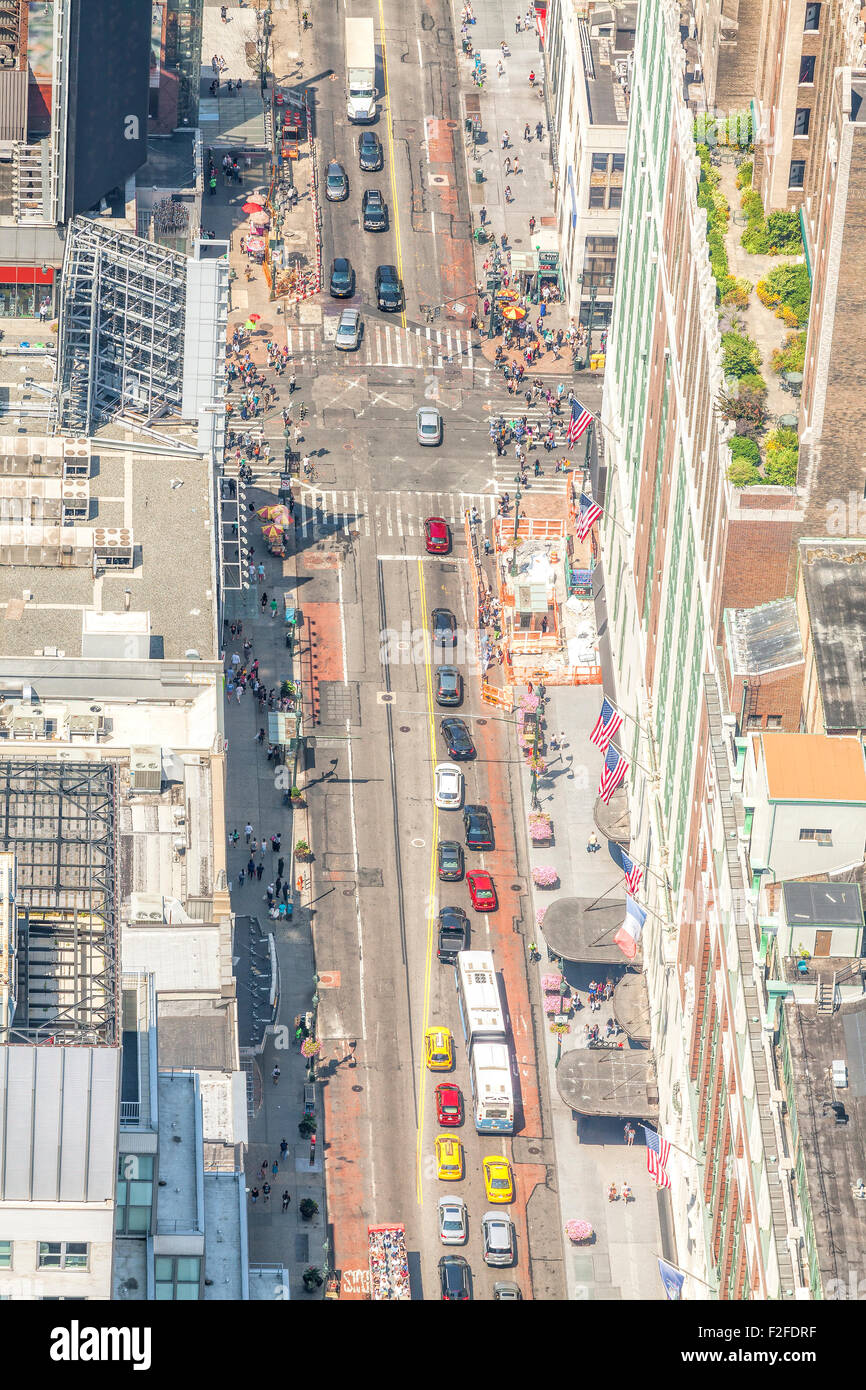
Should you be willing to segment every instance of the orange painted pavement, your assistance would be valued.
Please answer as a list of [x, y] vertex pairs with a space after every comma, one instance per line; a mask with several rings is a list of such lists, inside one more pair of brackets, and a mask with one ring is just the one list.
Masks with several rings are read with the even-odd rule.
[[[325, 1143], [324, 1168], [330, 1236], [332, 1240], [331, 1263], [341, 1273], [368, 1269], [366, 1178], [366, 1156], [360, 1138], [364, 1116], [363, 1110], [369, 1082], [361, 1060], [354, 1069], [345, 1064], [335, 1069], [324, 1087]], [[341, 1299], [362, 1300], [368, 1298], [362, 1281], [349, 1277], [342, 1280]], [[354, 1092], [354, 1085], [364, 1086], [362, 1092]]]

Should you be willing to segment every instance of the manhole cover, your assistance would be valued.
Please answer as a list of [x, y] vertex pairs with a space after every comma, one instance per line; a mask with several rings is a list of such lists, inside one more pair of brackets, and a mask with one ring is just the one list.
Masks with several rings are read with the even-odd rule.
[[522, 886], [518, 883], [510, 885], [511, 891], [515, 892], [519, 892], [521, 887]]
[[355, 889], [349, 888], [343, 890], [343, 896], [350, 897], [354, 896]]
[[532, 1154], [538, 1154], [542, 1151], [536, 1146], [529, 1146], [528, 1152]]
[[363, 1091], [363, 1087], [360, 1085], [353, 1085], [352, 1089], [354, 1093], [359, 1093]]
[[488, 721], [483, 718], [476, 718], [476, 724], [482, 726], [486, 725]]
[[400, 726], [400, 732], [406, 733], [407, 732], [411, 731], [411, 730], [410, 726]]
[[426, 842], [423, 838], [415, 837], [410, 843], [412, 847], [420, 848], [424, 847]]

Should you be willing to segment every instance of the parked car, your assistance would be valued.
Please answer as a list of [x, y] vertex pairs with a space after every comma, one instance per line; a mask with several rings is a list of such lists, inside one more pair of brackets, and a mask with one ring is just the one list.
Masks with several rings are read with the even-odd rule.
[[468, 848], [475, 850], [485, 850], [494, 848], [494, 842], [492, 821], [488, 808], [483, 805], [472, 804], [465, 806], [463, 815], [466, 843]]
[[464, 1245], [468, 1237], [468, 1214], [465, 1201], [461, 1198], [445, 1197], [439, 1200], [438, 1207], [438, 1219], [440, 1242], [447, 1245]]
[[383, 149], [380, 139], [373, 130], [364, 130], [360, 136], [358, 146], [359, 164], [362, 171], [369, 172], [377, 171], [383, 167]]
[[329, 290], [332, 297], [349, 297], [354, 293], [355, 281], [354, 271], [349, 260], [343, 257], [336, 257], [332, 263], [329, 285]]
[[434, 801], [437, 809], [448, 810], [459, 809], [463, 798], [463, 775], [460, 769], [454, 765], [449, 763], [437, 764], [434, 770]]
[[442, 1301], [465, 1301], [470, 1299], [471, 1293], [470, 1268], [467, 1261], [463, 1257], [455, 1256], [443, 1256], [439, 1262], [441, 1297]]
[[381, 265], [377, 267], [375, 278], [375, 289], [377, 305], [380, 309], [388, 311], [398, 311], [402, 309], [404, 304], [404, 293], [402, 283], [398, 274], [396, 267], [389, 265]]
[[455, 616], [450, 610], [443, 608], [432, 609], [431, 621], [434, 644], [445, 646], [455, 646], [457, 641], [457, 624]]
[[473, 909], [477, 911], [486, 913], [496, 910], [498, 904], [493, 880], [490, 874], [484, 870], [470, 871], [467, 875], [467, 884]]
[[509, 1267], [514, 1263], [516, 1243], [515, 1227], [507, 1215], [494, 1212], [486, 1212], [482, 1219], [483, 1258], [488, 1266], [499, 1267]]
[[493, 1155], [483, 1158], [483, 1173], [487, 1200], [492, 1203], [510, 1203], [513, 1199], [513, 1178], [509, 1161], [500, 1155]]
[[444, 907], [439, 910], [438, 919], [437, 958], [444, 964], [455, 964], [458, 952], [468, 949], [470, 932], [469, 921], [462, 909], [453, 907]]
[[381, 191], [374, 189], [366, 189], [363, 195], [362, 202], [362, 222], [365, 230], [376, 231], [385, 231], [388, 225], [387, 208]]
[[442, 439], [442, 417], [437, 407], [423, 406], [418, 409], [416, 422], [417, 438], [419, 444], [435, 446], [440, 444]]
[[461, 704], [463, 692], [463, 684], [461, 675], [455, 667], [447, 665], [436, 666], [435, 677], [435, 702], [441, 706], [457, 706]]
[[443, 840], [437, 844], [437, 869], [439, 878], [444, 881], [458, 881], [462, 878], [464, 869], [464, 859], [462, 846], [457, 841]]
[[435, 1141], [435, 1149], [437, 1169], [438, 1180], [457, 1181], [463, 1178], [463, 1146], [456, 1137], [445, 1135], [438, 1135]]
[[475, 757], [476, 751], [468, 727], [463, 719], [455, 717], [449, 717], [441, 720], [440, 730], [447, 747], [449, 756], [456, 759], [470, 759]]
[[462, 1125], [463, 1115], [462, 1095], [458, 1086], [450, 1082], [442, 1082], [435, 1089], [435, 1100], [438, 1123], [444, 1127]]
[[451, 541], [450, 533], [446, 519], [439, 517], [430, 517], [425, 520], [425, 546], [428, 553], [437, 554], [443, 554], [449, 552]]
[[493, 1299], [496, 1301], [521, 1300], [522, 1296], [520, 1288], [518, 1284], [510, 1281], [495, 1281], [493, 1288]]
[[348, 198], [349, 190], [349, 184], [346, 172], [342, 165], [335, 161], [330, 161], [327, 167], [325, 185], [326, 199], [330, 201], [342, 201]]
[[350, 308], [342, 310], [335, 339], [335, 348], [341, 350], [350, 350], [355, 349], [359, 346], [362, 328], [360, 310]]
[[425, 1057], [427, 1068], [433, 1070], [450, 1070], [453, 1064], [453, 1039], [450, 1029], [442, 1027], [431, 1027], [426, 1030], [424, 1035]]

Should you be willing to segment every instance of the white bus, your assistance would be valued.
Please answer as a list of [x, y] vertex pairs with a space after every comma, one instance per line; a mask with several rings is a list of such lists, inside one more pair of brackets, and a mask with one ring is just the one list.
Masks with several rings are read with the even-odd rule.
[[463, 951], [457, 955], [457, 986], [460, 1015], [469, 1055], [474, 1121], [478, 1132], [513, 1133], [514, 1110], [511, 1059], [506, 1037], [505, 1021], [492, 953], [488, 951]]
[[505, 1042], [480, 1042], [473, 1047], [470, 1059], [470, 1070], [474, 1121], [476, 1129], [479, 1133], [493, 1132], [503, 1134], [512, 1134], [514, 1125], [514, 1105], [510, 1051]]

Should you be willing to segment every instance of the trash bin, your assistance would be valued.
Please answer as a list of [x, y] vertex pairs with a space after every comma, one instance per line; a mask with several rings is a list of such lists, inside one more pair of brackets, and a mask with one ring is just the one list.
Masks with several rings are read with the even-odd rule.
[[485, 180], [484, 173], [482, 168], [475, 166], [475, 182], [479, 184], [483, 183]]

